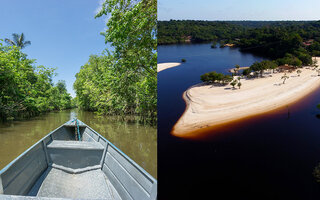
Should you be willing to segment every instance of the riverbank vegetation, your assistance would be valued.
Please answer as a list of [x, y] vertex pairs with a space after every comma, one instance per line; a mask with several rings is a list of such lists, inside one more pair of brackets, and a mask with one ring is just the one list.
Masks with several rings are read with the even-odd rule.
[[203, 42], [212, 42], [213, 44], [220, 43], [220, 47], [224, 47], [227, 45], [234, 47], [238, 47], [241, 51], [245, 51], [257, 54], [272, 59], [282, 59], [283, 62], [300, 62], [304, 65], [308, 65], [311, 64], [311, 56], [320, 56], [320, 21], [276, 21], [272, 22], [246, 21], [203, 21], [181, 20], [172, 20], [168, 21], [158, 21], [158, 45], [192, 42], [196, 43]]
[[217, 83], [221, 85], [225, 85], [231, 82], [234, 79], [229, 75], [225, 75], [222, 73], [218, 73], [214, 71], [207, 73], [201, 75], [200, 80], [208, 84], [212, 84]]
[[159, 45], [168, 44], [172, 44], [190, 42], [200, 42], [225, 41], [227, 43], [233, 39], [244, 33], [245, 29], [244, 27], [235, 24], [231, 24], [227, 22], [213, 21], [204, 21], [182, 20], [171, 20], [169, 21], [158, 21], [158, 34], [157, 36]]
[[43, 66], [35, 66], [35, 59], [29, 59], [25, 53], [21, 52], [21, 48], [13, 44], [10, 46], [3, 45], [3, 40], [0, 40], [0, 117], [0, 121], [4, 121], [12, 119], [28, 118], [39, 115], [41, 113], [56, 110], [68, 109], [72, 107], [71, 98], [70, 94], [67, 93], [66, 86], [64, 81], [60, 81], [55, 85], [53, 84], [52, 79], [54, 75], [54, 69]]
[[[265, 27], [263, 28], [250, 30], [243, 35], [239, 40], [235, 42], [235, 45], [240, 48], [241, 51], [246, 51], [262, 55], [269, 58], [274, 59], [280, 59], [282, 58], [289, 61], [293, 59], [300, 61], [305, 65], [311, 64], [312, 61], [311, 58], [312, 55], [317, 54], [313, 51], [308, 51], [309, 47], [304, 44], [304, 40], [309, 40], [309, 35], [305, 35], [303, 38], [299, 32], [304, 30], [303, 28], [299, 29], [297, 26], [296, 29], [291, 30], [286, 27]], [[320, 22], [319, 25], [319, 30], [316, 31], [320, 34]]]
[[[240, 89], [242, 85], [240, 79], [245, 77], [249, 79], [252, 78], [264, 77], [265, 72], [269, 72], [267, 76], [272, 76], [271, 73], [280, 72], [285, 72], [281, 79], [283, 79], [283, 84], [285, 84], [285, 81], [290, 77], [286, 75], [286, 72], [292, 73], [290, 72], [296, 71], [298, 77], [300, 77], [302, 65], [301, 61], [294, 57], [288, 58], [290, 57], [286, 57], [282, 59], [272, 60], [264, 60], [260, 62], [255, 62], [249, 67], [243, 67], [242, 73], [240, 73], [241, 68], [239, 65], [235, 65], [235, 68], [229, 70], [232, 74], [232, 76], [223, 74], [224, 73], [218, 73], [214, 71], [206, 73], [200, 76], [201, 81], [207, 84], [214, 84], [222, 86], [230, 84], [234, 89], [236, 85]], [[314, 59], [309, 67], [312, 66], [314, 71], [315, 70], [319, 73], [320, 69], [318, 72], [317, 67], [318, 67], [316, 58]], [[234, 76], [237, 76], [237, 79], [233, 79]], [[285, 63], [291, 64], [289, 65]]]
[[96, 17], [100, 17], [108, 15], [109, 19], [106, 24], [108, 28], [102, 35], [105, 36], [105, 41], [111, 45], [114, 49], [112, 52], [108, 50], [101, 55], [92, 55], [87, 63], [81, 67], [80, 71], [76, 76], [76, 80], [74, 84], [74, 88], [76, 92], [78, 104], [80, 108], [102, 114], [138, 115], [143, 117], [146, 121], [156, 122], [157, 108], [157, 56], [156, 49], [157, 45], [156, 32], [156, 24], [157, 20], [156, 13], [156, 9], [157, 5], [155, 0], [129, 1], [124, 2], [117, 0], [112, 1], [106, 1], [102, 4], [102, 8]]
[[[214, 48], [218, 42], [221, 47], [237, 47], [241, 51], [245, 51], [263, 56], [269, 59], [261, 62], [255, 62], [247, 69], [243, 70], [242, 75], [252, 77], [251, 72], [254, 72], [252, 76], [258, 76], [262, 77], [265, 70], [270, 70], [274, 71], [278, 67], [294, 69], [305, 66], [315, 65], [312, 60], [312, 56], [320, 56], [320, 21], [296, 21], [278, 22], [240, 21], [242, 22], [232, 21], [228, 22], [210, 21], [172, 20], [170, 21], [163, 21], [158, 23], [158, 44], [165, 44], [191, 42], [212, 42], [211, 48]], [[201, 76], [201, 81], [215, 83], [211, 80], [213, 76], [209, 73]], [[239, 75], [239, 68], [235, 68], [235, 75]], [[183, 39], [188, 38], [188, 41]]]

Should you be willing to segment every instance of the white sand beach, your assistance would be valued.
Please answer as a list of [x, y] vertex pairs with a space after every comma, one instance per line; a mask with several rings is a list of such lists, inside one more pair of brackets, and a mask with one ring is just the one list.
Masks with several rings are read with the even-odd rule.
[[158, 63], [157, 66], [157, 72], [163, 71], [163, 70], [175, 67], [181, 65], [181, 63]]
[[[241, 79], [242, 84], [241, 89], [232, 89], [232, 85], [222, 86], [216, 86], [200, 84], [192, 86], [188, 90], [184, 92], [183, 97], [187, 105], [185, 112], [175, 125], [172, 131], [173, 135], [180, 137], [190, 136], [195, 131], [254, 115], [270, 111], [290, 104], [304, 97], [316, 89], [320, 86], [320, 78], [316, 70], [312, 70], [312, 68], [305, 67], [301, 69], [302, 73], [298, 76], [296, 71], [286, 74], [289, 76], [284, 85], [282, 77], [284, 73], [265, 74], [265, 78]], [[318, 63], [320, 63], [320, 58], [317, 58]]]

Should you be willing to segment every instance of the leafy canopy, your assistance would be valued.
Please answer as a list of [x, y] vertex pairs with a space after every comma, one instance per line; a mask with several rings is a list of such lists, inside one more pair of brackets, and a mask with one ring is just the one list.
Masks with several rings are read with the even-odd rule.
[[157, 15], [156, 17], [157, 7], [157, 2], [154, 0], [144, 0], [140, 1], [126, 0], [106, 0], [102, 5], [102, 9], [95, 17], [100, 17], [104, 15], [111, 15], [106, 25], [109, 28], [101, 34], [105, 36], [105, 42], [110, 43], [115, 48], [114, 55], [119, 63], [117, 63], [118, 67], [122, 67], [131, 68], [136, 71], [147, 72], [151, 75], [156, 76], [156, 72], [157, 56], [156, 52], [157, 46], [156, 31]]
[[114, 47], [114, 51], [98, 56], [96, 55], [90, 56], [89, 61], [84, 65], [76, 76], [76, 81], [74, 85], [77, 95], [79, 106], [87, 110], [91, 110], [103, 114], [137, 114], [155, 121], [157, 108], [157, 81], [156, 77], [157, 57], [156, 49], [157, 45], [156, 34], [156, 12], [157, 2], [154, 0], [129, 1], [119, 0], [107, 0], [102, 4], [102, 8], [96, 17], [108, 16], [109, 19], [106, 25], [108, 29], [101, 34], [105, 36], [105, 42]]
[[54, 74], [54, 69], [43, 67], [45, 66], [34, 66], [35, 60], [28, 59], [26, 54], [22, 53], [19, 47], [15, 46], [3, 46], [0, 39], [0, 116], [0, 121], [4, 121], [10, 119], [32, 117], [46, 111], [66, 109], [71, 107], [71, 97], [67, 92], [65, 85], [58, 84], [58, 86], [54, 86], [52, 82], [52, 78]]

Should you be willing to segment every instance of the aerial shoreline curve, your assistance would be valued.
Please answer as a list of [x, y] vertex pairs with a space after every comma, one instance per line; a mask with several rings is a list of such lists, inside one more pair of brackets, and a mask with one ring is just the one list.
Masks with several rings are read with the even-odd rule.
[[[186, 103], [186, 109], [178, 121], [172, 129], [171, 134], [178, 137], [190, 137], [201, 129], [207, 129], [212, 127], [248, 117], [254, 115], [265, 113], [293, 103], [303, 98], [320, 87], [320, 77], [315, 69], [308, 67], [300, 68], [301, 72], [298, 76], [297, 72], [287, 73], [288, 79], [284, 82], [282, 77], [285, 73], [265, 73], [265, 77], [250, 79], [244, 78], [240, 79], [242, 84], [241, 89], [237, 88], [233, 88], [229, 85], [221, 86], [215, 86], [202, 83], [192, 86], [183, 93], [183, 98]], [[317, 57], [318, 64], [320, 62], [320, 58]]]

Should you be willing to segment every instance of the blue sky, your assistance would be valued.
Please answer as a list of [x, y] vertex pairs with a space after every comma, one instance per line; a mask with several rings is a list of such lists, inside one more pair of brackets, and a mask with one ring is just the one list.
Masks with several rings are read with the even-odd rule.
[[24, 33], [27, 40], [31, 40], [31, 45], [22, 50], [31, 58], [37, 60], [37, 65], [43, 65], [49, 67], [58, 67], [56, 71], [58, 74], [54, 79], [55, 84], [59, 80], [65, 80], [67, 85], [67, 89], [72, 96], [76, 96], [72, 86], [75, 79], [75, 74], [79, 71], [81, 66], [85, 64], [91, 54], [100, 54], [104, 49], [108, 47], [104, 42], [104, 37], [99, 34], [106, 28], [105, 18], [94, 19], [95, 14], [100, 5], [101, 0], [0, 0], [0, 39], [11, 38], [12, 33]]
[[158, 20], [183, 19], [213, 20], [320, 20], [320, 0], [196, 0], [158, 0]]

